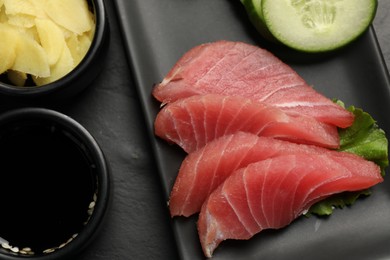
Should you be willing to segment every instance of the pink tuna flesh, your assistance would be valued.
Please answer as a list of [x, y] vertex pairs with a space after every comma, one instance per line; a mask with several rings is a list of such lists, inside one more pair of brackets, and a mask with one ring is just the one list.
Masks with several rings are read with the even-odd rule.
[[209, 142], [224, 135], [235, 133], [239, 131], [248, 132], [261, 136], [267, 136], [299, 143], [312, 144], [328, 148], [338, 148], [339, 144], [339, 139], [337, 128], [326, 124], [321, 123], [312, 118], [303, 116], [292, 116], [275, 107], [266, 105], [246, 98], [235, 96], [225, 96], [209, 94], [207, 95], [198, 95], [176, 101], [165, 106], [159, 111], [155, 121], [155, 134], [168, 142], [175, 143], [181, 147], [188, 153], [192, 152], [199, 149]]
[[171, 216], [189, 216], [200, 211], [202, 205], [212, 191], [217, 187], [236, 170], [247, 166], [248, 164], [283, 155], [294, 154], [326, 154], [335, 161], [341, 160], [343, 163], [343, 157], [348, 157], [353, 164], [358, 168], [364, 168], [367, 163], [364, 159], [356, 155], [344, 152], [340, 152], [311, 145], [297, 144], [290, 142], [267, 137], [260, 137], [251, 133], [239, 132], [234, 134], [223, 136], [207, 144], [202, 148], [189, 154], [182, 163], [170, 195], [169, 206]]
[[169, 103], [179, 99], [195, 95], [211, 93], [223, 95], [242, 96], [271, 105], [275, 106], [292, 115], [305, 115], [316, 118], [317, 120], [343, 128], [350, 126], [353, 122], [354, 118], [353, 114], [336, 104], [326, 97], [316, 91], [310, 86], [289, 66], [266, 50], [258, 47], [241, 42], [219, 41], [211, 43], [203, 44], [195, 47], [183, 55], [173, 67], [160, 84], [156, 85], [153, 90], [153, 94], [156, 99], [164, 103]]
[[221, 242], [227, 239], [248, 239], [265, 229], [276, 229], [285, 227], [316, 202], [333, 194], [349, 191], [363, 190], [383, 181], [379, 168], [374, 163], [367, 161], [365, 167], [358, 167], [354, 165], [354, 160], [348, 157], [343, 157], [337, 162], [327, 155], [313, 155], [297, 154], [276, 157], [251, 164], [235, 172], [228, 178], [211, 194], [203, 205], [199, 216], [198, 229], [200, 240], [205, 256], [211, 257], [214, 251]]

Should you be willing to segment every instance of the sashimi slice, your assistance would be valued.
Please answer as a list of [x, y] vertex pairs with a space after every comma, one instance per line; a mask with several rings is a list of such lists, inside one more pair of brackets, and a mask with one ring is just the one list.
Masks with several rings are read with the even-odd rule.
[[281, 110], [272, 106], [268, 106], [262, 103], [253, 101], [246, 98], [235, 96], [225, 96], [210, 94], [205, 95], [198, 95], [176, 101], [165, 106], [158, 112], [155, 122], [155, 134], [168, 142], [175, 143], [181, 147], [188, 153], [199, 149], [209, 142], [221, 136], [234, 133], [240, 131], [287, 140], [299, 143], [313, 144], [329, 148], [337, 148], [339, 145], [339, 138], [337, 128], [326, 124], [321, 123], [310, 117], [288, 115]]
[[[180, 168], [171, 192], [169, 200], [169, 208], [171, 216], [185, 216], [187, 217], [200, 211], [202, 205], [209, 195], [214, 190], [227, 178], [236, 170], [247, 166], [248, 164], [283, 155], [296, 154], [327, 154], [329, 158], [340, 164], [353, 162], [353, 165], [344, 165], [348, 168], [356, 168], [356, 170], [366, 167], [367, 163], [364, 159], [356, 155], [349, 153], [336, 151], [311, 145], [297, 144], [290, 142], [267, 137], [260, 137], [251, 133], [239, 132], [237, 133], [223, 136], [208, 143], [202, 148], [187, 155], [183, 161]], [[350, 160], [343, 160], [344, 156]]]
[[284, 63], [267, 50], [243, 42], [217, 41], [196, 46], [181, 57], [168, 73], [161, 83], [156, 85], [153, 90], [153, 94], [156, 99], [164, 103], [169, 103], [179, 99], [195, 95], [210, 93], [225, 95], [243, 96], [275, 106], [290, 114], [302, 114], [313, 117], [322, 122], [327, 123], [343, 128], [350, 126], [353, 122], [354, 118], [353, 114], [336, 104], [326, 97], [319, 93], [306, 83], [291, 67]]
[[336, 163], [326, 155], [311, 155], [297, 154], [276, 157], [251, 164], [238, 170], [228, 178], [211, 194], [203, 205], [198, 220], [198, 231], [200, 240], [205, 256], [211, 257], [214, 251], [221, 242], [227, 239], [248, 239], [265, 229], [278, 229], [286, 226], [298, 217], [314, 203], [331, 195], [346, 191], [353, 191], [366, 189], [383, 181], [379, 168], [374, 163], [367, 161], [364, 168], [348, 167], [344, 165], [354, 165], [349, 157], [342, 158], [343, 164]]

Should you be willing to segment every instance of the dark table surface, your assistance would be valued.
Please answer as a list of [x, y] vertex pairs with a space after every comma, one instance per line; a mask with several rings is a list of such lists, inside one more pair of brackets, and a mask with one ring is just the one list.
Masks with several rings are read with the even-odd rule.
[[[145, 134], [145, 123], [140, 102], [127, 60], [114, 5], [112, 1], [105, 1], [110, 19], [111, 39], [109, 54], [103, 71], [87, 90], [70, 103], [54, 108], [74, 118], [87, 128], [100, 144], [110, 164], [113, 181], [113, 198], [109, 213], [99, 236], [92, 243], [76, 260], [125, 259], [178, 259], [177, 249], [170, 225], [169, 217], [160, 182], [150, 145], [150, 141]], [[379, 0], [379, 6], [374, 25], [387, 66], [390, 66], [390, 0]]]

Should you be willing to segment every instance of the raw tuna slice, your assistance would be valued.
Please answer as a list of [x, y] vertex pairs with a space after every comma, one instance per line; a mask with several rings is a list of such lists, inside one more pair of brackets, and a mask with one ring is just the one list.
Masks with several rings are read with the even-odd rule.
[[253, 134], [242, 132], [224, 136], [216, 139], [195, 152], [189, 154], [182, 163], [170, 195], [169, 206], [171, 216], [189, 216], [200, 211], [202, 205], [209, 195], [215, 189], [236, 170], [247, 166], [248, 164], [283, 155], [294, 154], [326, 154], [337, 163], [343, 163], [345, 157], [349, 158], [357, 168], [364, 168], [367, 163], [364, 159], [356, 155], [344, 152], [340, 152], [323, 148], [317, 146], [298, 144], [267, 137], [260, 137]]
[[248, 239], [265, 229], [278, 229], [286, 226], [308, 209], [311, 205], [330, 195], [346, 191], [353, 191], [365, 189], [383, 181], [379, 168], [374, 163], [367, 161], [365, 167], [357, 166], [347, 157], [343, 158], [344, 164], [336, 163], [326, 155], [308, 155], [298, 154], [277, 157], [251, 164], [244, 168], [238, 170], [227, 179], [212, 193], [203, 205], [199, 216], [198, 227], [199, 236], [204, 253], [207, 257], [211, 257], [215, 248], [225, 239]]
[[155, 122], [155, 134], [165, 140], [177, 144], [189, 153], [201, 148], [207, 143], [218, 137], [240, 131], [253, 133], [257, 135], [268, 136], [295, 142], [313, 144], [329, 148], [337, 148], [339, 145], [339, 138], [336, 127], [321, 123], [310, 117], [294, 116], [289, 116], [281, 110], [275, 107], [256, 102], [246, 98], [235, 96], [225, 96], [210, 94], [206, 95], [198, 95], [176, 101], [165, 106], [157, 115]]
[[172, 102], [178, 99], [194, 95], [209, 93], [228, 95], [239, 95], [276, 106], [291, 114], [304, 114], [316, 118], [320, 121], [344, 128], [351, 125], [354, 118], [352, 114], [316, 91], [303, 80], [293, 69], [266, 50], [255, 46], [240, 42], [218, 41], [211, 43], [203, 44], [193, 48], [183, 55], [169, 72], [160, 84], [156, 85], [153, 91], [154, 97], [164, 103]]

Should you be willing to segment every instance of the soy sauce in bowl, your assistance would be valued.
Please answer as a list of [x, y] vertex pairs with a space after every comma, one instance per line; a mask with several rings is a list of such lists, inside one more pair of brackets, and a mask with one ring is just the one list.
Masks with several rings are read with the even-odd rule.
[[[0, 188], [0, 195], [2, 212], [0, 216], [0, 249], [8, 255], [40, 257], [49, 256], [53, 259], [56, 254], [69, 256], [74, 246], [74, 252], [90, 239], [100, 221], [101, 216], [105, 210], [107, 191], [106, 169], [102, 169], [101, 161], [97, 160], [93, 150], [80, 132], [79, 125], [75, 122], [63, 115], [49, 110], [34, 110], [39, 116], [35, 114], [28, 116], [30, 112], [25, 110], [27, 114], [18, 112], [19, 119], [13, 120], [0, 118]], [[55, 119], [51, 118], [54, 114]]]

